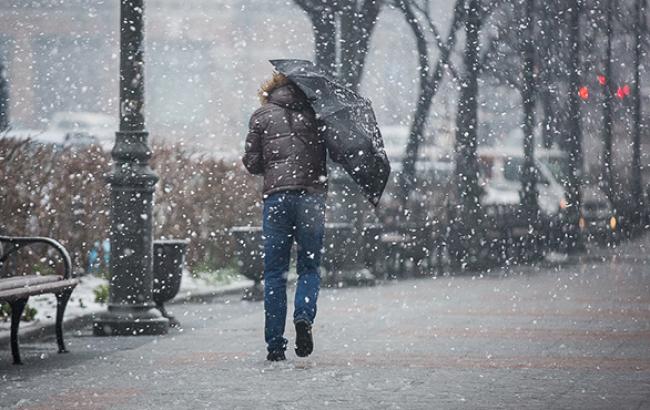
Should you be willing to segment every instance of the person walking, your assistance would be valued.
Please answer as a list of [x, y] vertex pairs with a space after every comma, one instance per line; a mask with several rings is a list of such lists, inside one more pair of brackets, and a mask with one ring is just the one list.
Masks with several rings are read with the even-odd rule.
[[252, 114], [246, 139], [243, 163], [251, 174], [263, 176], [264, 296], [265, 320], [265, 341], [267, 345], [267, 360], [278, 361], [286, 359], [285, 352], [288, 341], [284, 337], [287, 309], [287, 295], [286, 288], [290, 259], [290, 253], [294, 240], [297, 244], [297, 270], [298, 278], [296, 287], [293, 320], [296, 332], [295, 352], [298, 357], [308, 357], [313, 350], [312, 328], [317, 310], [317, 302], [320, 286], [320, 266], [323, 244], [327, 183], [326, 148], [315, 113], [304, 93], [291, 80], [279, 73], [274, 73], [271, 79], [263, 84], [259, 93], [262, 106]]

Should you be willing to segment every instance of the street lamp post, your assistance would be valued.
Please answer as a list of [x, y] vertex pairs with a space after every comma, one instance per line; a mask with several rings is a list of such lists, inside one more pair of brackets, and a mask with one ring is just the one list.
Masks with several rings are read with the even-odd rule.
[[94, 323], [94, 335], [122, 335], [165, 334], [170, 324], [154, 307], [152, 295], [153, 282], [152, 259], [153, 254], [152, 215], [154, 187], [158, 179], [148, 163], [152, 153], [147, 143], [148, 134], [145, 129], [144, 104], [143, 19], [144, 15], [143, 0], [121, 0], [120, 21], [120, 124], [112, 154], [113, 166], [108, 178], [111, 188], [111, 223], [110, 234], [111, 248], [109, 298], [108, 311], [98, 316]]

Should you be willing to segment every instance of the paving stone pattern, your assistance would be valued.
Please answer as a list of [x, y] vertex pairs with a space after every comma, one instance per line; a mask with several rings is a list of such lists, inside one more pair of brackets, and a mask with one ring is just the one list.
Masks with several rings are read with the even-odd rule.
[[[500, 269], [477, 276], [447, 276], [386, 283], [372, 288], [324, 289], [321, 293], [315, 333], [315, 354], [302, 360], [289, 351], [287, 362], [270, 364], [264, 360], [262, 303], [241, 302], [238, 297], [220, 298], [199, 303], [171, 306], [185, 327], [162, 337], [95, 338], [87, 328], [69, 332], [70, 354], [56, 355], [52, 339], [22, 343], [25, 366], [12, 366], [7, 345], [0, 349], [0, 408], [17, 409], [459, 409], [650, 409], [650, 258], [648, 237], [612, 250], [600, 250], [566, 264]], [[288, 339], [294, 340], [293, 329], [289, 326]]]

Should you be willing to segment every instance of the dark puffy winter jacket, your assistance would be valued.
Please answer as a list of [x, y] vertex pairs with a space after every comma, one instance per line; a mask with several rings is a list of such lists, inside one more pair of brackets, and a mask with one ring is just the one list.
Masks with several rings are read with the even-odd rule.
[[294, 84], [290, 83], [278, 87], [270, 92], [262, 106], [254, 112], [250, 119], [249, 130], [246, 140], [243, 162], [248, 171], [253, 174], [263, 174], [264, 178], [263, 194], [266, 196], [275, 192], [287, 190], [304, 190], [314, 193], [325, 193], [327, 189], [326, 149], [324, 140], [319, 136], [317, 119], [311, 106], [302, 92]]

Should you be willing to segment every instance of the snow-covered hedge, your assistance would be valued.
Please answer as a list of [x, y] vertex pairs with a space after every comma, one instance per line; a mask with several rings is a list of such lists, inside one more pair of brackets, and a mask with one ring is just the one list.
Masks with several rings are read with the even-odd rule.
[[[37, 235], [54, 237], [62, 242], [73, 254], [75, 267], [81, 270], [87, 268], [87, 256], [94, 243], [108, 237], [110, 191], [104, 177], [110, 169], [110, 154], [95, 146], [66, 148], [0, 138], [0, 232], [12, 235]], [[159, 176], [154, 208], [155, 238], [187, 238], [191, 240], [190, 250], [187, 262], [190, 268], [213, 269], [229, 265], [232, 259], [232, 245], [227, 232], [231, 226], [252, 223], [259, 218], [259, 196], [255, 180], [237, 163], [226, 163], [209, 155], [192, 153], [176, 146], [153, 147], [152, 166]], [[35, 263], [41, 269], [47, 269], [46, 260], [32, 259], [30, 270]]]

